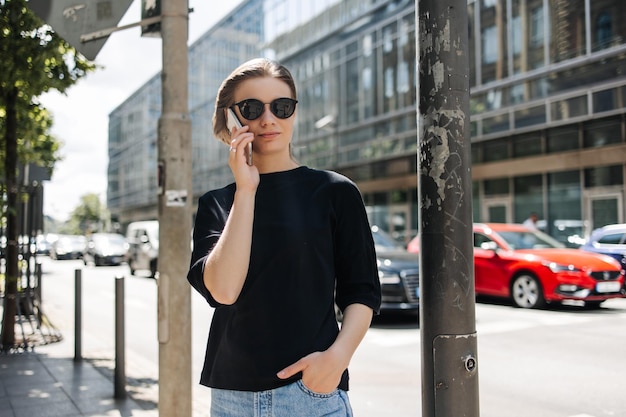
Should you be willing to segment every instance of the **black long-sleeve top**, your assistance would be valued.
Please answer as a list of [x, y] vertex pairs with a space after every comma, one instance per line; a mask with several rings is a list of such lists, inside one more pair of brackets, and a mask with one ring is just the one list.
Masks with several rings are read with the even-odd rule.
[[[291, 170], [261, 175], [256, 194], [250, 262], [247, 276], [240, 295], [233, 305], [223, 305], [216, 301], [203, 283], [203, 271], [206, 258], [222, 234], [234, 198], [235, 184], [206, 193], [199, 200], [193, 235], [194, 244], [188, 281], [215, 309], [211, 325], [200, 384], [216, 388], [249, 391], [274, 389], [301, 378], [301, 373], [287, 380], [279, 379], [275, 373], [312, 352], [326, 350], [335, 340], [339, 330], [335, 317], [334, 302], [342, 309], [353, 303], [363, 304], [378, 312], [381, 296], [372, 235], [361, 196], [357, 188], [349, 179], [334, 172], [299, 167]], [[343, 373], [339, 388], [348, 390], [348, 370]]]

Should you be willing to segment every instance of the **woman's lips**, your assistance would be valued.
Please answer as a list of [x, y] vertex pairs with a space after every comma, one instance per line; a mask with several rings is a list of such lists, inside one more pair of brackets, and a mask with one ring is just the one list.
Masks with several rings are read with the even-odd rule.
[[281, 133], [277, 132], [265, 132], [258, 135], [259, 137], [264, 138], [270, 139], [275, 137], [279, 135]]

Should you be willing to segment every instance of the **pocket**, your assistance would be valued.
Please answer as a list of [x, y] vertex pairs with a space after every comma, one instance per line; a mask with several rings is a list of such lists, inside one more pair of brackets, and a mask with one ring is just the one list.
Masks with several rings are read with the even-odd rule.
[[328, 393], [320, 393], [312, 390], [306, 386], [302, 380], [303, 379], [301, 379], [297, 381], [297, 385], [300, 389], [302, 391], [309, 396], [315, 398], [329, 398], [337, 395], [338, 394], [338, 390], [337, 388], [332, 391]]

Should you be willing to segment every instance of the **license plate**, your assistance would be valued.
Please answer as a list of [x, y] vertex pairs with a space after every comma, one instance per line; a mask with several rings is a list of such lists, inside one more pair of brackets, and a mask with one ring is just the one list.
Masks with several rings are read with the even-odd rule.
[[599, 293], [618, 292], [620, 289], [620, 282], [598, 282], [596, 286], [596, 291]]

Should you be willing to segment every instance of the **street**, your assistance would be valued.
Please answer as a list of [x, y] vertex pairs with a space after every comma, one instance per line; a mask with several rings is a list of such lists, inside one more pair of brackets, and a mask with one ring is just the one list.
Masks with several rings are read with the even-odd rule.
[[[608, 300], [600, 309], [590, 310], [577, 306], [552, 306], [546, 310], [526, 310], [514, 308], [503, 302], [479, 300], [476, 306], [481, 417], [626, 417], [626, 299]], [[43, 311], [62, 332], [68, 346], [73, 348], [74, 332], [74, 270], [82, 269], [83, 322], [82, 351], [86, 359], [112, 360], [114, 353], [114, 282], [117, 275], [125, 275], [126, 339], [127, 377], [155, 386], [158, 375], [157, 309], [157, 281], [147, 277], [129, 275], [128, 267], [86, 267], [79, 261], [54, 261], [41, 256]], [[351, 380], [350, 397], [356, 417], [386, 416], [401, 417], [421, 416], [420, 335], [416, 317], [384, 314], [375, 319], [364, 341], [353, 358], [350, 368]], [[208, 416], [208, 389], [198, 385], [212, 309], [193, 291], [192, 300], [192, 345], [194, 397], [194, 417]]]

